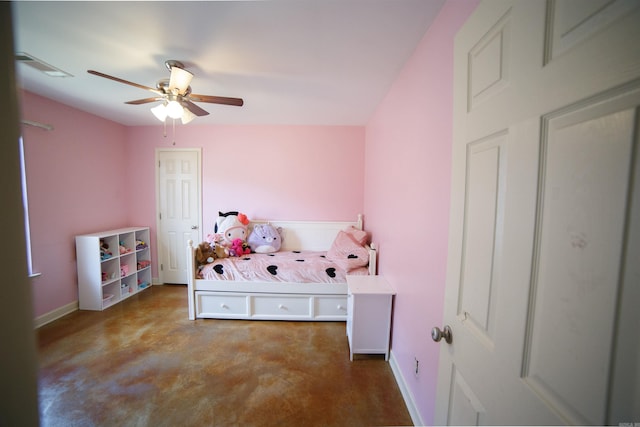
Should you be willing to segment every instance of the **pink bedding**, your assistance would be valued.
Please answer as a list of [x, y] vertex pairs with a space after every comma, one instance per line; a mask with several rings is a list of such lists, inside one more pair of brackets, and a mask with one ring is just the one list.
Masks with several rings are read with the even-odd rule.
[[[242, 281], [280, 282], [297, 283], [345, 283], [347, 271], [341, 263], [330, 260], [326, 257], [327, 253], [316, 251], [283, 251], [269, 254], [252, 253], [241, 257], [234, 257], [217, 259], [212, 263], [204, 266], [200, 269], [198, 278], [209, 280]], [[367, 266], [348, 269], [348, 275], [368, 274]]]

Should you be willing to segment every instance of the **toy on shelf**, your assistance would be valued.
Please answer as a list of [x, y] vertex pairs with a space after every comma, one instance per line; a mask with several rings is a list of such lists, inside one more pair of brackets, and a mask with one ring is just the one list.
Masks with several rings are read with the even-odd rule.
[[138, 240], [140, 239], [136, 240], [136, 250], [140, 250], [144, 249], [148, 247], [147, 243], [142, 240]]
[[109, 249], [109, 245], [105, 242], [105, 240], [101, 238], [99, 241], [100, 245], [100, 256], [101, 260], [105, 260], [108, 259], [112, 257], [112, 253], [107, 249]]
[[102, 271], [101, 274], [101, 278], [102, 282], [105, 282], [116, 278], [116, 272], [113, 272], [110, 274], [104, 271]]
[[119, 252], [121, 255], [124, 254], [132, 252], [133, 251], [129, 248], [126, 248], [124, 242], [120, 241], [119, 246]]
[[149, 260], [139, 260], [137, 263], [137, 270], [140, 270], [149, 267], [151, 263]]
[[132, 293], [133, 291], [126, 283], [122, 283], [121, 286], [121, 295], [123, 296], [129, 293]]

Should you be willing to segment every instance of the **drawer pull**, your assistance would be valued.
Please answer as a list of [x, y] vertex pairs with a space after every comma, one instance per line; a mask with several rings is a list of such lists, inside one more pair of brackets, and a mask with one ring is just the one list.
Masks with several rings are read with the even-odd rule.
[[221, 303], [220, 306], [222, 309], [228, 309], [228, 307], [225, 303]]
[[337, 307], [338, 310], [342, 310], [345, 308], [340, 304], [338, 304]]
[[280, 310], [286, 310], [286, 308], [283, 304], [279, 304], [278, 307]]

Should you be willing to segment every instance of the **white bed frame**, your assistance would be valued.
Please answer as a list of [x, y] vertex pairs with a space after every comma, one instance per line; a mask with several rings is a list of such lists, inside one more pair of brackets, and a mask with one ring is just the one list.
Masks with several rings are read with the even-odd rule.
[[[336, 284], [322, 283], [286, 283], [215, 281], [196, 278], [197, 268], [194, 242], [189, 240], [187, 250], [188, 292], [188, 308], [190, 321], [197, 318], [269, 320], [346, 321], [347, 309], [347, 283]], [[282, 251], [301, 250], [328, 251], [338, 232], [350, 226], [363, 229], [362, 215], [355, 222], [303, 221], [252, 221], [253, 224], [268, 222], [282, 229]], [[377, 256], [375, 248], [369, 246], [369, 274], [375, 275], [377, 266]]]

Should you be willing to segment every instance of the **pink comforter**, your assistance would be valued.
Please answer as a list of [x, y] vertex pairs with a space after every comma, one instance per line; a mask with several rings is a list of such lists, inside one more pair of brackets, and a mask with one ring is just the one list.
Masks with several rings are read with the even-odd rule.
[[[279, 282], [298, 283], [345, 283], [347, 271], [340, 268], [337, 264], [326, 257], [326, 252], [310, 251], [283, 251], [270, 254], [258, 254], [254, 253], [238, 257], [216, 259], [213, 263], [200, 267], [199, 278], [211, 280]], [[348, 274], [368, 274], [367, 268], [363, 267], [349, 271]]]

